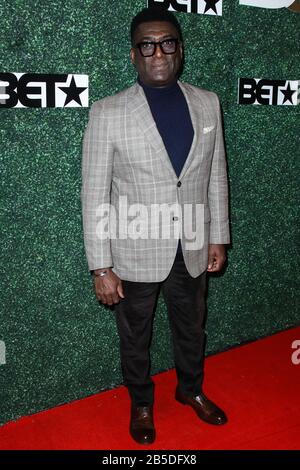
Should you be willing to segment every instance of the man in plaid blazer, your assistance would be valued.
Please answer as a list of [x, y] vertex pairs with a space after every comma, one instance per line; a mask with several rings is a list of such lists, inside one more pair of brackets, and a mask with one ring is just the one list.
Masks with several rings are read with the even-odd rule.
[[115, 305], [120, 344], [121, 363], [124, 380], [131, 398], [130, 434], [138, 443], [149, 444], [155, 440], [155, 429], [153, 421], [153, 383], [150, 376], [149, 350], [152, 330], [153, 313], [160, 287], [166, 301], [173, 339], [175, 364], [178, 381], [175, 397], [180, 403], [190, 405], [200, 418], [210, 424], [226, 424], [226, 414], [203, 394], [204, 333], [203, 326], [205, 311], [206, 273], [220, 271], [226, 259], [225, 244], [229, 243], [228, 203], [226, 166], [219, 100], [216, 94], [179, 81], [178, 76], [182, 63], [183, 52], [181, 28], [174, 15], [162, 9], [148, 8], [139, 13], [132, 21], [131, 30], [132, 47], [131, 60], [138, 72], [138, 82], [124, 91], [96, 102], [91, 109], [89, 122], [84, 136], [82, 202], [85, 245], [89, 268], [94, 274], [95, 293], [102, 304]]

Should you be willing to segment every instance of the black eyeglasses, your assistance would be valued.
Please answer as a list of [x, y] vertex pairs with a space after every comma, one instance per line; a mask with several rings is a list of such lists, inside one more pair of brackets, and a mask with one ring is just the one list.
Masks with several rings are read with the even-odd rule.
[[156, 52], [156, 49], [159, 44], [161, 51], [165, 54], [172, 54], [176, 53], [179, 41], [177, 38], [169, 38], [171, 39], [166, 39], [162, 41], [155, 42], [151, 41], [144, 41], [139, 43], [134, 46], [139, 49], [140, 52], [143, 57], [149, 57], [153, 56]]

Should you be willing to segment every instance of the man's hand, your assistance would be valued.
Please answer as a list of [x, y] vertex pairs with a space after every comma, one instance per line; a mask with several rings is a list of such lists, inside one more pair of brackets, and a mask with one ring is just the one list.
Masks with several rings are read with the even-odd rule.
[[208, 266], [207, 271], [210, 272], [217, 272], [221, 270], [225, 262], [226, 258], [226, 250], [224, 245], [222, 244], [209, 244], [208, 249]]
[[94, 276], [94, 284], [96, 296], [98, 300], [104, 304], [111, 305], [118, 303], [120, 300], [120, 298], [124, 298], [122, 283], [121, 279], [109, 268], [107, 268], [107, 274], [102, 277], [98, 276]]

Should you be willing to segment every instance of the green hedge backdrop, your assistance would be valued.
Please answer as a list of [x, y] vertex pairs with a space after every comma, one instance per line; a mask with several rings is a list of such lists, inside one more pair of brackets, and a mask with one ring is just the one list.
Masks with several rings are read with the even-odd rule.
[[[1, 307], [0, 340], [6, 344], [6, 364], [0, 365], [0, 423], [95, 393], [121, 383], [117, 335], [113, 313], [98, 304], [94, 296], [84, 253], [80, 205], [82, 135], [88, 119], [88, 109], [1, 109], [0, 187], [1, 247], [0, 269]], [[238, 0], [223, 0], [223, 17], [211, 15], [177, 14], [184, 30], [186, 63], [182, 80], [215, 91], [220, 97], [223, 107], [230, 183], [232, 242], [226, 274], [210, 278], [208, 303], [209, 315], [207, 325], [208, 337], [207, 352], [212, 353], [299, 324], [298, 301], [297, 220], [299, 203], [297, 174], [299, 155], [299, 106], [242, 106], [237, 104], [238, 77], [299, 80], [299, 37], [300, 15], [285, 9], [272, 10], [239, 6]], [[129, 61], [129, 27], [132, 16], [146, 5], [146, 1], [76, 0], [24, 0], [0, 1], [0, 72], [62, 73], [82, 73], [90, 76], [90, 103], [127, 87], [135, 81], [136, 75]], [[160, 297], [156, 315], [152, 352], [153, 374], [171, 367], [173, 363], [168, 324], [164, 302]]]

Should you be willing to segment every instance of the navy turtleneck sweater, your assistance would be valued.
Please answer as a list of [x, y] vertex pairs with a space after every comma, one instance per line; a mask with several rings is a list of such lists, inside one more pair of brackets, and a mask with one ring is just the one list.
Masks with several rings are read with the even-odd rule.
[[162, 88], [152, 87], [146, 86], [139, 78], [138, 82], [143, 88], [156, 125], [161, 136], [175, 172], [178, 178], [183, 167], [190, 150], [193, 141], [194, 131], [187, 103], [183, 93], [177, 82]]
[[[177, 81], [166, 87], [160, 88], [147, 86], [138, 78], [138, 83], [142, 86], [155, 122], [162, 139], [175, 172], [178, 178], [189, 153], [192, 143], [194, 135], [194, 131], [187, 103], [184, 95]], [[182, 252], [180, 240], [179, 240], [178, 252]]]

